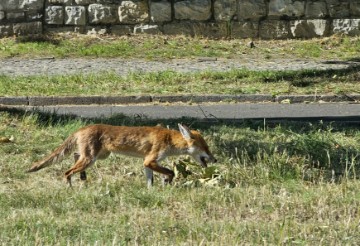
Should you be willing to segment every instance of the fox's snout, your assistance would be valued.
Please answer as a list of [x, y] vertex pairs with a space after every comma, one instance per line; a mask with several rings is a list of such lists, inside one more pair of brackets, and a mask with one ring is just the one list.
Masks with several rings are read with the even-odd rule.
[[207, 156], [203, 158], [205, 158], [207, 162], [212, 163], [216, 163], [217, 161], [217, 160], [214, 156], [210, 155]]
[[203, 167], [206, 168], [208, 163], [216, 163], [217, 161], [217, 159], [213, 157], [215, 156], [213, 156], [208, 154], [203, 154], [196, 158], [195, 156], [195, 159], [197, 159], [199, 164]]

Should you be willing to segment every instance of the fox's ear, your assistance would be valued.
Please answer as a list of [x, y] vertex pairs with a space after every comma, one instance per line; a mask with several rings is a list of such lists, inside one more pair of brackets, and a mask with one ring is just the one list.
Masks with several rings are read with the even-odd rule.
[[178, 124], [179, 129], [181, 133], [184, 138], [184, 139], [189, 140], [192, 138], [192, 134], [190, 130], [187, 126], [180, 124]]

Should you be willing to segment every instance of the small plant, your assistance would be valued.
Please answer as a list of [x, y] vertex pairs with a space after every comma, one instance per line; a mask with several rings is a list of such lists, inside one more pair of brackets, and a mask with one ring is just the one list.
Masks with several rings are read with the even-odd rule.
[[175, 174], [176, 180], [176, 185], [183, 186], [198, 186], [202, 185], [209, 186], [218, 186], [223, 179], [219, 170], [216, 166], [212, 166], [204, 168], [199, 167], [199, 165], [193, 162], [189, 157], [185, 159], [180, 159], [176, 162], [173, 163], [173, 167]]

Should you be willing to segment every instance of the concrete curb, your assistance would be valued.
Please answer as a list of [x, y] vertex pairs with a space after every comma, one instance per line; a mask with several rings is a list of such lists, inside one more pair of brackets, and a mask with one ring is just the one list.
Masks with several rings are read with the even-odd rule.
[[283, 103], [298, 103], [321, 102], [360, 102], [360, 94], [338, 95], [284, 95], [274, 96], [265, 94], [259, 95], [252, 94], [250, 95], [206, 95], [202, 96], [196, 95], [158, 95], [152, 96], [148, 95], [134, 96], [39, 96], [17, 97], [0, 97], [0, 105], [17, 106], [43, 106], [66, 105], [117, 105], [135, 104], [158, 103], [171, 103], [184, 102], [205, 103], [210, 102], [215, 103], [219, 102], [256, 103], [264, 102]]

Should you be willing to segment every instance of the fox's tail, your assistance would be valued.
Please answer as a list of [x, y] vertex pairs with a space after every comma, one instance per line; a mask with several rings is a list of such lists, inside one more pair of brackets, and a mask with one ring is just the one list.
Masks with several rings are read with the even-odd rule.
[[71, 135], [56, 149], [49, 155], [43, 159], [34, 163], [33, 163], [32, 167], [26, 172], [33, 172], [37, 171], [54, 163], [61, 160], [66, 156], [70, 154], [75, 147], [76, 145], [76, 137], [73, 135]]

